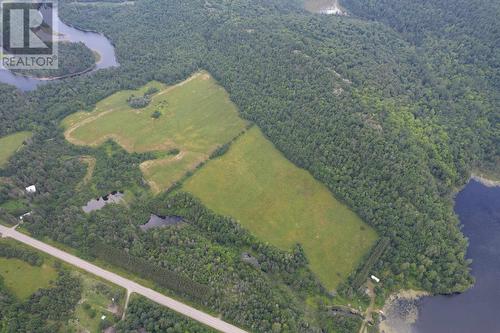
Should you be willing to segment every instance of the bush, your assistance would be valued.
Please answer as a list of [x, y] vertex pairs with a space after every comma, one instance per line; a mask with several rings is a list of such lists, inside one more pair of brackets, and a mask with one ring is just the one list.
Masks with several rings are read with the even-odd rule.
[[133, 95], [129, 97], [129, 98], [127, 101], [128, 105], [133, 108], [136, 109], [144, 108], [144, 107], [148, 106], [151, 101], [151, 98], [148, 96], [147, 95], [142, 97], [136, 97]]

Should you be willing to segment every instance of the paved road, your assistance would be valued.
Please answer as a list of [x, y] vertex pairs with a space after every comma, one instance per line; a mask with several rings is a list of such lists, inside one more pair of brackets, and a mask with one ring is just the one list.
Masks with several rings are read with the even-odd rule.
[[233, 333], [246, 333], [246, 331], [225, 322], [220, 319], [207, 314], [196, 309], [143, 286], [137, 283], [94, 265], [88, 262], [21, 233], [12, 228], [8, 228], [0, 225], [0, 234], [4, 237], [9, 237], [21, 242], [57, 258], [72, 265], [104, 279], [124, 288], [130, 293], [136, 293], [186, 316], [215, 329], [222, 332]]

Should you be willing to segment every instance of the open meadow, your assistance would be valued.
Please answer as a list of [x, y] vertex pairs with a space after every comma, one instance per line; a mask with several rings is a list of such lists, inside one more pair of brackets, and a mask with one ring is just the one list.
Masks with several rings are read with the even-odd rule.
[[[373, 245], [377, 237], [374, 231], [346, 206], [335, 199], [327, 188], [314, 179], [308, 172], [293, 165], [263, 136], [257, 127], [251, 129], [236, 140], [225, 155], [210, 162], [185, 181], [184, 189], [198, 197], [209, 207], [219, 213], [235, 217], [241, 224], [263, 240], [286, 250], [299, 242], [304, 248], [312, 269], [328, 289], [335, 289], [340, 282], [346, 279]], [[98, 146], [111, 139], [130, 152], [153, 152], [157, 158], [142, 163], [140, 168], [154, 193], [159, 193], [207, 160], [214, 150], [232, 140], [245, 130], [248, 123], [239, 117], [236, 107], [231, 102], [226, 92], [205, 72], [199, 72], [180, 84], [170, 87], [154, 81], [136, 91], [121, 91], [99, 102], [93, 112], [87, 113], [81, 112], [70, 116], [63, 121], [66, 139], [76, 145]], [[156, 89], [149, 104], [142, 108], [133, 108], [128, 101], [131, 96], [142, 96], [152, 88]]]
[[58, 271], [62, 269], [70, 271], [72, 276], [81, 282], [81, 298], [66, 323], [63, 323], [63, 332], [88, 332], [95, 333], [102, 332], [103, 315], [109, 326], [120, 319], [124, 306], [126, 293], [124, 289], [104, 281], [96, 277], [78, 270], [71, 266], [45, 254], [34, 250], [10, 239], [0, 239], [0, 245], [5, 245], [19, 249], [26, 249], [43, 258], [43, 263], [39, 266], [31, 264], [21, 258], [7, 258], [0, 255], [0, 277], [3, 281], [3, 286], [20, 302], [26, 302], [37, 290], [55, 288], [59, 275]]
[[183, 189], [198, 197], [209, 207], [221, 214], [235, 217], [245, 227], [262, 239], [285, 250], [297, 243], [302, 245], [309, 260], [311, 268], [328, 289], [335, 289], [356, 267], [362, 258], [371, 248], [377, 238], [377, 234], [346, 206], [335, 199], [327, 188], [314, 179], [308, 172], [293, 165], [265, 138], [258, 128], [254, 127], [236, 141], [225, 155], [210, 162], [185, 182]]
[[32, 133], [24, 131], [26, 132], [19, 132], [0, 138], [0, 168], [6, 165], [9, 159], [22, 145], [24, 141], [31, 137]]
[[[121, 91], [99, 102], [93, 112], [81, 112], [70, 116], [63, 121], [67, 140], [77, 145], [99, 146], [111, 138], [129, 152], [166, 152], [178, 149], [178, 156], [170, 156], [146, 162], [142, 165], [141, 169], [154, 192], [160, 192], [182, 177], [185, 173], [193, 169], [200, 163], [207, 160], [212, 151], [235, 138], [248, 124], [238, 116], [237, 110], [222, 87], [218, 86], [208, 73], [200, 72], [174, 86], [166, 86], [157, 82], [151, 82], [137, 91]], [[147, 106], [140, 108], [132, 108], [127, 101], [132, 96], [142, 96], [152, 88], [156, 90]]]
[[14, 258], [6, 258], [0, 257], [0, 275], [3, 279], [5, 285], [18, 299], [23, 300], [27, 299], [36, 291], [41, 288], [46, 288], [50, 286], [51, 281], [55, 281], [57, 278], [57, 271], [50, 265], [46, 263], [39, 267], [37, 266], [33, 266], [24, 261]]

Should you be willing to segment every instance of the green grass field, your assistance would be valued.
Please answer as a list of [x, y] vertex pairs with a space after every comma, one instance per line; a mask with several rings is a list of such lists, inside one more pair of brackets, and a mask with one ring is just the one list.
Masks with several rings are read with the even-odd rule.
[[32, 132], [18, 132], [1, 138], [0, 139], [0, 168], [5, 166], [10, 158], [22, 145], [25, 140], [32, 136]]
[[[113, 323], [117, 321], [119, 315], [123, 309], [125, 298], [125, 290], [121, 288], [105, 283], [94, 278], [89, 275], [78, 272], [73, 272], [79, 277], [82, 282], [83, 289], [81, 301], [76, 308], [74, 316], [74, 320], [70, 321], [70, 325], [78, 332], [89, 332], [96, 333], [101, 332], [100, 327], [101, 317], [106, 316], [107, 320]], [[119, 296], [115, 306], [111, 306], [115, 294]]]
[[57, 271], [49, 263], [45, 263], [40, 267], [32, 266], [21, 260], [12, 258], [10, 259], [0, 257], [0, 275], [3, 277], [5, 286], [18, 298], [22, 300], [29, 298], [37, 289], [49, 287], [51, 281], [55, 281], [58, 276]]
[[[54, 265], [57, 262], [79, 279], [82, 284], [82, 291], [81, 300], [77, 306], [71, 319], [66, 323], [63, 332], [87, 332], [96, 333], [101, 332], [99, 327], [103, 314], [110, 323], [117, 322], [123, 310], [126, 294], [124, 289], [104, 281], [92, 275], [88, 274], [43, 253], [37, 252], [44, 258], [44, 262], [41, 267], [33, 266], [19, 259], [8, 259], [0, 256], [0, 275], [3, 279], [5, 287], [11, 291], [19, 300], [27, 300], [33, 293], [42, 288], [50, 288], [52, 280], [55, 282], [58, 278], [58, 273]], [[4, 242], [17, 247], [30, 248], [11, 239], [0, 239], [0, 242]], [[115, 302], [111, 301], [114, 297]]]
[[[199, 72], [180, 84], [169, 87], [157, 82], [152, 82], [137, 91], [121, 91], [99, 102], [92, 113], [81, 112], [70, 116], [63, 121], [67, 140], [78, 145], [98, 146], [111, 138], [129, 152], [147, 152], [166, 151], [176, 148], [181, 152], [177, 157], [168, 156], [164, 158], [145, 162], [141, 168], [153, 191], [158, 192], [166, 188], [208, 157], [213, 150], [237, 136], [248, 124], [239, 117], [237, 110], [225, 91], [205, 72]], [[132, 109], [126, 101], [131, 95], [140, 96], [150, 87], [156, 87], [160, 91], [154, 95], [150, 104], [143, 109]], [[153, 119], [152, 114], [157, 111], [162, 115], [157, 119]]]
[[283, 249], [290, 249], [295, 243], [300, 243], [304, 248], [312, 269], [328, 289], [333, 289], [350, 274], [377, 239], [377, 234], [346, 206], [335, 199], [327, 188], [314, 179], [308, 172], [293, 165], [264, 137], [258, 128], [254, 127], [236, 141], [225, 155], [210, 162], [185, 182], [183, 189], [198, 197], [209, 207], [221, 214], [235, 217], [245, 227], [260, 238]]

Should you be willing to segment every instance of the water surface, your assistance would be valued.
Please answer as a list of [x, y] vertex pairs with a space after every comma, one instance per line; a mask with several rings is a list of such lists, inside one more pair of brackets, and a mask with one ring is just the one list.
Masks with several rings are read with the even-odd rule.
[[[93, 71], [101, 69], [119, 66], [114, 47], [110, 41], [103, 35], [95, 32], [88, 32], [77, 29], [66, 24], [60, 20], [57, 10], [55, 10], [55, 16], [53, 21], [52, 28], [59, 33], [58, 39], [62, 41], [77, 42], [82, 42], [90, 49], [99, 54], [99, 59]], [[0, 68], [0, 82], [11, 84], [24, 91], [28, 91], [33, 90], [40, 84], [46, 83], [51, 81], [35, 78], [28, 78], [16, 75], [9, 71]], [[50, 11], [41, 10], [44, 17], [48, 17], [52, 15]]]
[[87, 204], [87, 205], [82, 207], [82, 208], [85, 213], [89, 213], [94, 211], [99, 210], [106, 206], [108, 204], [117, 204], [123, 202], [124, 198], [124, 194], [121, 192], [112, 192], [111, 194], [95, 199], [90, 200]]
[[321, 14], [334, 15], [332, 14], [340, 15], [344, 15], [346, 14], [339, 4], [338, 0], [305, 0], [304, 8], [309, 11], [314, 13]]
[[413, 326], [413, 333], [500, 333], [500, 187], [487, 187], [475, 181], [471, 181], [456, 198], [455, 210], [464, 226], [463, 231], [470, 241], [467, 257], [473, 260], [472, 273], [476, 280], [475, 287], [460, 295], [427, 297], [422, 299], [419, 308], [419, 318]]
[[178, 224], [182, 222], [183, 222], [183, 218], [178, 216], [159, 216], [151, 213], [149, 221], [145, 224], [140, 226], [141, 230], [146, 231], [150, 229], [169, 226]]

